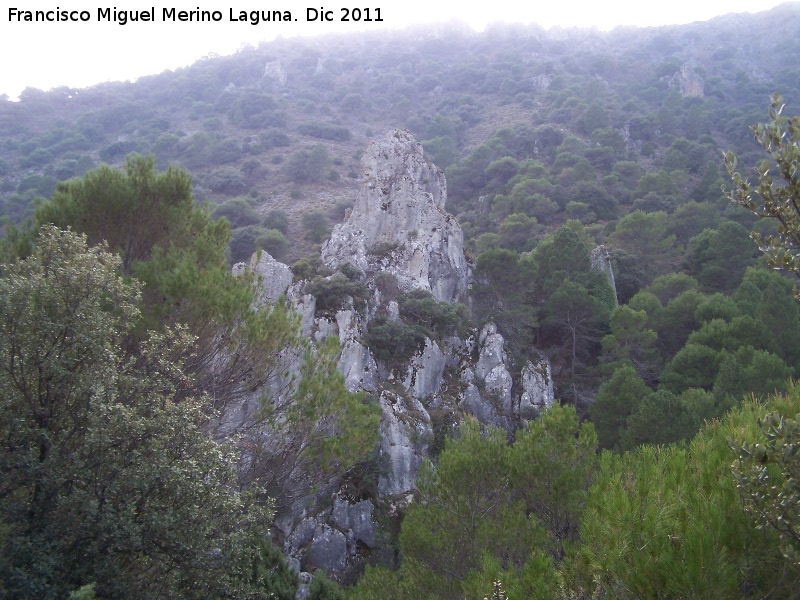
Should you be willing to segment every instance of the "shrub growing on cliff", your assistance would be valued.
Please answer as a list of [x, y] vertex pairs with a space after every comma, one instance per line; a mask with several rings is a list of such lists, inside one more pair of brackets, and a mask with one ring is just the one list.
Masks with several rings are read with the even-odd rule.
[[352, 298], [354, 306], [357, 310], [363, 309], [366, 303], [365, 299], [368, 291], [364, 282], [348, 278], [346, 274], [340, 272], [326, 279], [318, 279], [308, 284], [305, 291], [316, 297], [316, 313], [334, 314], [346, 306], [348, 298]]
[[469, 324], [469, 320], [465, 306], [461, 304], [436, 301], [430, 291], [417, 289], [404, 294], [399, 295], [397, 299], [401, 316], [405, 321], [424, 328], [431, 337], [437, 336], [441, 337], [464, 333]]
[[424, 344], [426, 335], [424, 329], [417, 325], [408, 324], [398, 320], [396, 321], [389, 320], [384, 317], [377, 317], [370, 325], [364, 340], [376, 359], [391, 362], [402, 362], [411, 358]]

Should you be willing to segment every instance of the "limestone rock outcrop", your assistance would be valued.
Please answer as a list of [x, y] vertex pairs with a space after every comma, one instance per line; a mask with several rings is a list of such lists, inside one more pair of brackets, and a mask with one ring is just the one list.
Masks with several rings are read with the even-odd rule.
[[267, 252], [263, 250], [253, 254], [247, 267], [242, 263], [237, 263], [233, 268], [234, 274], [239, 274], [248, 269], [256, 275], [256, 301], [260, 306], [273, 305], [278, 301], [280, 297], [285, 295], [292, 282], [292, 272], [287, 265], [276, 260]]
[[551, 363], [544, 357], [540, 357], [538, 361], [529, 361], [522, 370], [521, 377], [522, 392], [520, 398], [518, 412], [521, 419], [529, 420], [540, 414], [546, 409], [551, 407], [555, 399]]
[[[257, 309], [285, 298], [300, 317], [300, 331], [305, 338], [321, 344], [327, 337], [338, 337], [341, 350], [337, 365], [349, 392], [366, 392], [380, 407], [379, 439], [370, 495], [348, 495], [353, 486], [344, 475], [322, 484], [316, 491], [292, 503], [279, 514], [275, 524], [289, 560], [297, 571], [319, 568], [344, 577], [380, 539], [375, 511], [396, 515], [413, 501], [419, 469], [435, 443], [440, 446], [446, 428], [454, 428], [465, 415], [473, 415], [484, 425], [514, 430], [554, 404], [552, 369], [546, 356], [529, 359], [521, 368], [510, 359], [504, 337], [492, 322], [468, 334], [442, 336], [429, 329], [414, 355], [406, 359], [375, 358], [368, 345], [370, 326], [378, 319], [416, 326], [402, 310], [402, 294], [416, 289], [428, 290], [440, 302], [468, 301], [471, 274], [459, 225], [445, 212], [446, 188], [443, 172], [424, 158], [421, 147], [407, 131], [395, 130], [372, 144], [362, 160], [365, 180], [351, 212], [322, 247], [322, 262], [334, 271], [350, 263], [349, 279], [358, 283], [358, 298], [344, 295], [338, 308], [320, 295], [319, 299], [308, 291], [325, 289], [302, 281], [292, 283], [291, 270], [264, 251], [234, 268], [234, 272], [252, 271], [258, 281]], [[238, 407], [231, 407], [221, 421], [232, 431], [243, 427], [258, 408], [258, 393]], [[592, 253], [592, 265], [614, 280], [609, 254], [602, 246]], [[282, 389], [289, 389], [300, 371], [287, 369]], [[385, 285], [387, 273], [393, 285]], [[257, 435], [270, 436], [269, 430]]]
[[670, 87], [677, 88], [683, 97], [688, 98], [704, 98], [704, 81], [691, 64], [683, 64], [681, 69], [669, 78], [667, 82]]
[[415, 481], [421, 464], [427, 450], [427, 441], [432, 435], [432, 430], [430, 416], [422, 403], [415, 399], [406, 397], [386, 390], [381, 393], [379, 400], [382, 416], [380, 426], [380, 456], [387, 466], [386, 472], [381, 473], [378, 482], [378, 493], [384, 496], [396, 496], [410, 493], [416, 490]]
[[463, 233], [454, 218], [445, 212], [446, 184], [443, 171], [424, 158], [422, 147], [407, 130], [393, 130], [385, 138], [372, 142], [362, 161], [365, 181], [348, 219], [335, 227], [330, 238], [322, 247], [322, 258], [327, 267], [334, 268], [348, 262], [368, 275], [383, 271], [396, 276], [401, 292], [419, 288], [431, 291], [436, 300], [452, 302], [466, 300], [470, 269], [463, 251]]
[[474, 366], [469, 364], [462, 370], [460, 378], [463, 388], [459, 401], [461, 410], [476, 417], [481, 423], [510, 430], [535, 417], [551, 406], [555, 400], [551, 364], [544, 355], [535, 360], [529, 360], [522, 369], [516, 385], [509, 358], [505, 350], [505, 340], [492, 322], [483, 327], [478, 338], [478, 359]]

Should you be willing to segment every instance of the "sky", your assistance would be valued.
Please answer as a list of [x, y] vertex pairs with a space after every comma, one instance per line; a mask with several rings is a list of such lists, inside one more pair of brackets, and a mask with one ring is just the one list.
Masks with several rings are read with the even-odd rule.
[[[606, 31], [618, 26], [658, 26], [704, 21], [721, 14], [764, 11], [780, 4], [780, 0], [674, 0], [655, 2], [644, 0], [550, 0], [527, 2], [523, 0], [489, 0], [469, 2], [474, 8], [467, 8], [464, 2], [435, 2], [419, 0], [375, 0], [359, 4], [342, 0], [314, 4], [313, 0], [229, 0], [225, 2], [196, 0], [195, 4], [169, 0], [159, 3], [102, 4], [102, 0], [63, 0], [43, 1], [0, 0], [0, 93], [14, 100], [26, 86], [44, 90], [62, 86], [82, 88], [106, 81], [132, 81], [139, 77], [187, 66], [199, 59], [212, 54], [231, 54], [246, 45], [253, 45], [281, 36], [286, 38], [343, 32], [372, 31], [383, 28], [400, 29], [416, 24], [462, 21], [477, 31], [492, 23], [535, 23], [543, 27], [593, 27]], [[181, 11], [218, 11], [218, 22], [183, 22], [165, 19], [164, 11]], [[79, 19], [81, 10], [86, 21], [26, 22], [24, 10], [73, 14]], [[290, 11], [292, 22], [252, 22], [251, 11]], [[155, 20], [122, 23], [125, 12], [150, 11]], [[343, 22], [344, 9], [360, 5], [362, 22]], [[373, 22], [365, 22], [367, 6]], [[309, 18], [327, 14], [331, 20]]]

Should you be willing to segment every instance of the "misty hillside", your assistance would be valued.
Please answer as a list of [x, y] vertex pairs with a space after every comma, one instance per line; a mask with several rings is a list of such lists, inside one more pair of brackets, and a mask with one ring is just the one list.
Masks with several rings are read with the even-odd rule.
[[[57, 181], [77, 176], [102, 162], [119, 165], [130, 152], [156, 155], [160, 167], [175, 162], [193, 174], [195, 198], [230, 218], [235, 229], [234, 259], [246, 257], [263, 231], [262, 219], [273, 209], [288, 215], [289, 262], [305, 254], [310, 246], [298, 216], [312, 209], [323, 210], [332, 221], [339, 221], [359, 182], [358, 158], [368, 140], [394, 127], [406, 127], [422, 142], [429, 158], [448, 172], [450, 195], [448, 209], [459, 216], [470, 237], [497, 230], [497, 225], [475, 213], [474, 201], [488, 191], [471, 154], [489, 151], [491, 158], [538, 159], [550, 173], [558, 206], [544, 209], [549, 225], [582, 213], [582, 206], [566, 212], [577, 181], [555, 181], [565, 168], [592, 168], [581, 180], [609, 193], [623, 208], [597, 216], [602, 223], [629, 211], [628, 195], [638, 183], [627, 176], [622, 185], [605, 180], [619, 163], [637, 163], [644, 173], [673, 172], [678, 204], [690, 198], [710, 164], [722, 171], [721, 150], [734, 149], [748, 165], [754, 149], [748, 126], [763, 119], [770, 94], [780, 90], [791, 108], [798, 104], [798, 5], [787, 4], [767, 13], [721, 17], [707, 23], [646, 29], [621, 28], [608, 33], [575, 29], [546, 31], [534, 26], [496, 25], [480, 35], [458, 25], [429, 26], [400, 32], [273, 41], [228, 57], [209, 57], [188, 68], [126, 83], [109, 83], [82, 90], [61, 88], [48, 92], [26, 89], [19, 102], [0, 102], [0, 213], [17, 223], [30, 214], [32, 198], [49, 197]], [[498, 134], [510, 131], [516, 138], [500, 149]]]
[[[800, 344], [798, 150], [800, 102], [800, 3], [753, 15], [731, 15], [683, 26], [599, 31], [496, 24], [480, 34], [453, 23], [390, 32], [273, 41], [130, 83], [107, 83], [86, 89], [24, 90], [18, 103], [0, 99], [0, 452], [0, 598], [245, 598], [386, 600], [795, 598], [800, 577], [800, 484], [798, 478]], [[746, 197], [749, 184], [762, 186], [756, 201]]]

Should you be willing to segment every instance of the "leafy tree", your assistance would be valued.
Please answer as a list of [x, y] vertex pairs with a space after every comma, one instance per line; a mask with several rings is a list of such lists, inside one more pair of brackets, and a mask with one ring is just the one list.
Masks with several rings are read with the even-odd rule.
[[[740, 447], [746, 440], [750, 449], [755, 441], [764, 445], [759, 420], [775, 409], [785, 416], [796, 414], [800, 409], [800, 396], [795, 388], [788, 398], [771, 398], [767, 407], [758, 402], [748, 401], [721, 419], [709, 423], [688, 445], [646, 446], [621, 455], [605, 453], [600, 457], [600, 470], [589, 493], [581, 529], [581, 543], [565, 561], [561, 569], [570, 597], [659, 598], [705, 598], [720, 599], [769, 596], [785, 597], [793, 595], [799, 568], [783, 560], [777, 532], [756, 529], [757, 524], [742, 509], [742, 499], [731, 473], [731, 463], [736, 456], [729, 446]], [[754, 481], [763, 490], [774, 483]]]
[[515, 443], [508, 447], [506, 432], [494, 428], [482, 432], [474, 419], [463, 420], [458, 438], [448, 439], [435, 470], [429, 463], [422, 468], [419, 479], [420, 501], [411, 506], [403, 522], [400, 537], [403, 562], [395, 575], [375, 570], [369, 571], [357, 588], [374, 587], [376, 578], [405, 592], [392, 597], [483, 598], [491, 581], [500, 577], [508, 591], [509, 598], [551, 598], [558, 588], [553, 565], [563, 555], [566, 545], [575, 540], [587, 490], [595, 473], [596, 457], [596, 437], [591, 423], [581, 425], [574, 408], [555, 405], [520, 432]]
[[530, 423], [523, 431], [519, 432], [511, 449], [509, 459], [514, 497], [524, 500], [527, 513], [536, 517], [538, 523], [545, 528], [549, 537], [548, 549], [556, 560], [563, 558], [566, 546], [578, 539], [578, 531], [585, 503], [585, 497], [596, 471], [598, 438], [591, 423], [581, 423], [573, 407], [556, 404]]
[[660, 387], [673, 393], [678, 394], [689, 388], [700, 388], [711, 390], [715, 381], [721, 359], [720, 353], [716, 350], [700, 344], [686, 344], [672, 359], [666, 366], [660, 380]]
[[747, 394], [751, 394], [761, 397], [777, 392], [784, 391], [791, 375], [791, 370], [779, 357], [764, 350], [757, 350], [750, 346], [742, 346], [733, 353], [726, 356], [720, 365], [718, 373], [713, 386], [713, 394], [718, 405], [726, 406], [736, 402]]
[[628, 417], [625, 430], [620, 435], [620, 447], [624, 450], [629, 450], [639, 445], [646, 444], [669, 444], [689, 438], [695, 434], [700, 424], [697, 418], [685, 404], [675, 395], [665, 390], [661, 390], [650, 394], [644, 397], [634, 412]]
[[717, 230], [707, 229], [690, 240], [687, 251], [686, 265], [688, 273], [694, 276], [706, 291], [716, 291], [731, 292], [738, 286], [746, 268], [755, 256], [757, 249], [749, 239], [745, 228], [735, 222], [724, 222]]
[[461, 583], [470, 572], [480, 567], [482, 553], [486, 551], [496, 556], [501, 556], [512, 565], [524, 564], [530, 548], [542, 537], [541, 529], [526, 517], [524, 503], [511, 499], [511, 483], [508, 465], [509, 452], [504, 431], [495, 429], [482, 436], [477, 422], [468, 418], [461, 424], [459, 440], [447, 440], [435, 471], [429, 463], [421, 469], [418, 484], [421, 500], [410, 507], [403, 522], [400, 539], [403, 555], [421, 571], [419, 596], [433, 596], [455, 598], [460, 596]]
[[495, 322], [508, 343], [511, 353], [518, 356], [527, 352], [533, 340], [534, 328], [537, 324], [537, 312], [530, 302], [531, 291], [528, 283], [535, 277], [535, 264], [530, 259], [522, 258], [514, 251], [499, 248], [486, 251], [478, 257], [472, 294], [478, 319]]
[[[787, 118], [782, 113], [784, 106], [782, 97], [776, 93], [772, 98], [769, 114], [770, 122], [756, 125], [751, 128], [757, 140], [767, 152], [775, 166], [765, 159], [755, 170], [758, 180], [757, 186], [751, 184], [736, 171], [737, 163], [736, 158], [730, 151], [726, 156], [726, 163], [733, 182], [733, 189], [729, 196], [732, 201], [759, 216], [774, 219], [777, 224], [777, 233], [764, 236], [753, 232], [753, 239], [766, 255], [771, 265], [800, 275], [800, 173], [800, 117]], [[773, 176], [774, 168], [783, 180], [783, 185], [777, 185]]]
[[143, 282], [141, 331], [178, 323], [187, 326], [195, 338], [194, 347], [183, 356], [184, 366], [194, 381], [184, 389], [187, 396], [207, 392], [220, 409], [232, 400], [261, 386], [275, 376], [279, 352], [294, 342], [296, 325], [286, 309], [277, 307], [270, 311], [253, 311], [254, 287], [251, 277], [233, 277], [224, 255], [231, 233], [225, 220], [213, 222], [206, 212], [193, 204], [189, 174], [176, 166], [157, 174], [154, 159], [134, 155], [129, 157], [124, 172], [103, 166], [79, 179], [60, 184], [51, 201], [37, 208], [36, 220], [85, 233], [90, 244], [105, 240], [111, 249], [121, 252], [123, 273], [134, 275]]
[[656, 332], [647, 327], [648, 317], [646, 312], [642, 310], [635, 311], [628, 306], [619, 306], [611, 312], [609, 323], [610, 333], [602, 338], [603, 361], [615, 365], [628, 361], [633, 364], [639, 376], [650, 382], [654, 381], [659, 365], [659, 358], [655, 346], [657, 338]]
[[777, 272], [764, 269], [751, 268], [746, 271], [742, 284], [734, 295], [734, 299], [743, 312], [755, 318], [764, 337], [774, 345], [765, 348], [781, 356], [787, 364], [797, 365], [800, 360], [800, 306], [792, 297], [792, 282]]
[[535, 290], [537, 295], [544, 300], [554, 293], [565, 280], [574, 280], [580, 274], [588, 273], [591, 267], [590, 248], [585, 235], [585, 230], [578, 224], [577, 229], [568, 225], [561, 228], [551, 237], [547, 238], [538, 244], [532, 257], [536, 266]]
[[506, 217], [500, 224], [498, 229], [502, 246], [517, 251], [524, 251], [530, 249], [535, 241], [534, 235], [538, 222], [536, 218], [525, 215], [526, 214], [514, 213]]
[[[675, 235], [677, 242], [685, 246], [691, 239], [698, 235], [706, 229], [715, 229], [720, 219], [720, 212], [718, 207], [709, 202], [689, 202], [678, 207], [673, 213], [668, 216], [667, 233]], [[721, 184], [717, 184], [717, 195], [721, 195]]]
[[544, 309], [545, 318], [543, 324], [556, 328], [562, 333], [562, 344], [569, 356], [570, 375], [574, 380], [577, 365], [586, 365], [590, 359], [592, 346], [602, 338], [601, 326], [608, 321], [609, 306], [591, 293], [589, 289], [574, 281], [565, 281], [550, 297]]
[[[770, 529], [778, 534], [781, 551], [784, 557], [795, 565], [800, 563], [800, 486], [798, 478], [800, 467], [796, 450], [800, 437], [800, 424], [796, 418], [788, 418], [776, 410], [768, 413], [760, 423], [763, 434], [734, 446], [739, 456], [733, 466], [739, 489], [743, 492], [748, 512], [753, 515], [760, 529]], [[791, 393], [796, 394], [798, 389], [794, 385]]]
[[652, 391], [638, 375], [634, 367], [630, 365], [622, 365], [615, 370], [611, 378], [601, 385], [597, 393], [596, 401], [590, 408], [590, 415], [595, 426], [600, 447], [608, 449], [614, 449], [619, 447], [621, 433], [626, 426], [628, 417], [636, 411], [641, 400]]
[[672, 270], [675, 253], [673, 249], [675, 242], [675, 236], [667, 231], [667, 216], [665, 212], [646, 213], [640, 210], [636, 210], [623, 217], [617, 222], [615, 230], [609, 237], [609, 244], [622, 249], [638, 259], [649, 279]]
[[657, 317], [653, 326], [658, 336], [657, 344], [665, 360], [674, 355], [682, 348], [691, 334], [699, 325], [696, 315], [698, 307], [705, 297], [694, 289], [686, 289], [668, 302], [661, 311], [657, 311]]
[[206, 433], [208, 418], [204, 399], [181, 397], [177, 392], [189, 378], [172, 358], [192, 341], [183, 329], [149, 334], [142, 342], [132, 343], [129, 337], [138, 316], [138, 283], [125, 281], [119, 274], [120, 259], [100, 248], [87, 248], [85, 237], [50, 227], [42, 229], [32, 257], [8, 265], [0, 283], [0, 363], [0, 435], [4, 441], [0, 454], [0, 510], [3, 532], [0, 542], [0, 590], [15, 598], [60, 598], [91, 583], [101, 597], [153, 597], [165, 594], [190, 598], [210, 595], [267, 598], [270, 589], [249, 583], [244, 572], [259, 553], [253, 534], [266, 528], [269, 512], [251, 503], [255, 496], [238, 492], [237, 456], [232, 447], [214, 442]]
[[87, 172], [83, 177], [58, 184], [51, 201], [43, 204], [36, 210], [36, 223], [41, 224], [51, 223], [62, 228], [70, 226], [86, 234], [90, 246], [106, 241], [111, 250], [121, 254], [123, 274], [131, 274], [134, 262], [149, 260], [154, 247], [168, 248], [170, 244], [183, 245], [201, 228], [207, 225], [192, 202], [191, 179], [187, 172], [173, 166], [160, 174], [155, 172], [155, 158], [132, 155], [127, 158], [124, 172], [104, 165], [96, 170]]

